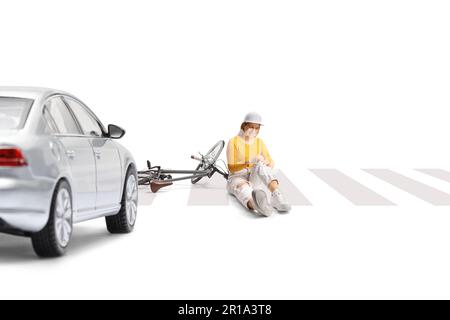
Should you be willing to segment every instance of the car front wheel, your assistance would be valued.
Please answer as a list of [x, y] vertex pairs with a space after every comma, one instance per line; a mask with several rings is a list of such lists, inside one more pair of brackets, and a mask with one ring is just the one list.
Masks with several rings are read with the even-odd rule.
[[127, 171], [123, 192], [120, 211], [116, 215], [110, 216], [105, 217], [108, 231], [113, 234], [118, 233], [128, 233], [132, 231], [136, 222], [138, 202], [138, 188], [136, 171], [131, 167]]
[[53, 195], [48, 222], [44, 228], [40, 231], [31, 235], [32, 244], [36, 254], [42, 257], [55, 257], [62, 256], [65, 252], [71, 238], [73, 227], [73, 215], [71, 191], [69, 184], [63, 180], [58, 183]]

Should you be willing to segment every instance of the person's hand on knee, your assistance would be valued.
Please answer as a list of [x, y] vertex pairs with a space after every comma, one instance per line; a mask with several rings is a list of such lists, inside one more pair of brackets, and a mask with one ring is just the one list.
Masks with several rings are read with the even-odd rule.
[[265, 156], [259, 155], [258, 154], [257, 162], [262, 164], [263, 165], [270, 167], [271, 167], [271, 162], [267, 159], [263, 157]]

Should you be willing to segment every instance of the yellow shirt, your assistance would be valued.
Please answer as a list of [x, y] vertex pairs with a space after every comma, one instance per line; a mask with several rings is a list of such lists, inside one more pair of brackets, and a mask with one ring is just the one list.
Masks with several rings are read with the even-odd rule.
[[246, 143], [244, 139], [238, 135], [229, 140], [227, 148], [227, 155], [228, 167], [231, 173], [235, 173], [236, 172], [244, 169], [253, 167], [261, 156], [266, 160], [269, 161], [271, 166], [273, 166], [273, 161], [262, 139], [256, 137], [252, 143]]

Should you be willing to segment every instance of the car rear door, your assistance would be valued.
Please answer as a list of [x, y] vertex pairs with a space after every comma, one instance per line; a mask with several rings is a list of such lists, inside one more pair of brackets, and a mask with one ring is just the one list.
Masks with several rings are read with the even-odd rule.
[[58, 140], [61, 144], [68, 161], [71, 171], [72, 185], [71, 183], [72, 194], [75, 212], [74, 213], [76, 219], [95, 210], [96, 192], [96, 181], [95, 162], [93, 150], [89, 140], [82, 133], [72, 114], [60, 96], [56, 96], [46, 102], [44, 110], [44, 116], [48, 117], [48, 121], [52, 121], [57, 132], [55, 134]]
[[95, 115], [81, 102], [70, 97], [64, 97], [65, 101], [71, 109], [80, 125], [84, 135], [89, 138], [91, 144], [94, 152], [96, 165], [97, 188], [96, 207], [98, 211], [107, 213], [118, 208], [120, 203], [122, 188], [122, 166], [119, 152], [114, 142], [106, 135], [105, 131]]

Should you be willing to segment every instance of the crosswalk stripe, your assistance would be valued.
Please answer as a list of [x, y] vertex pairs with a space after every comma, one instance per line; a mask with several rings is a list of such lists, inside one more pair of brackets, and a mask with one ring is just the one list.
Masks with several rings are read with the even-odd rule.
[[285, 196], [287, 201], [292, 205], [305, 206], [311, 206], [312, 204], [305, 196], [292, 182], [280, 169], [276, 175], [276, 177], [280, 184], [280, 189]]
[[335, 169], [311, 169], [310, 171], [316, 175], [320, 179], [355, 205], [362, 206], [386, 206], [395, 205], [394, 203], [387, 199], [343, 173]]
[[429, 175], [447, 182], [450, 182], [450, 172], [445, 170], [439, 169], [417, 169], [415, 170], [423, 173]]
[[191, 186], [190, 194], [188, 200], [188, 206], [203, 206], [215, 205], [219, 206], [224, 205], [228, 205], [229, 201], [229, 196], [226, 190], [226, 180], [222, 176], [218, 175], [213, 175], [209, 181], [205, 181], [209, 179], [204, 178], [196, 184]]
[[148, 206], [152, 204], [156, 194], [151, 191], [149, 186], [139, 186], [138, 191], [139, 192], [138, 194], [139, 198], [138, 199], [139, 205]]
[[413, 179], [388, 169], [364, 169], [364, 171], [396, 187], [431, 204], [438, 206], [446, 205], [450, 205], [450, 194], [446, 193], [435, 188]]

